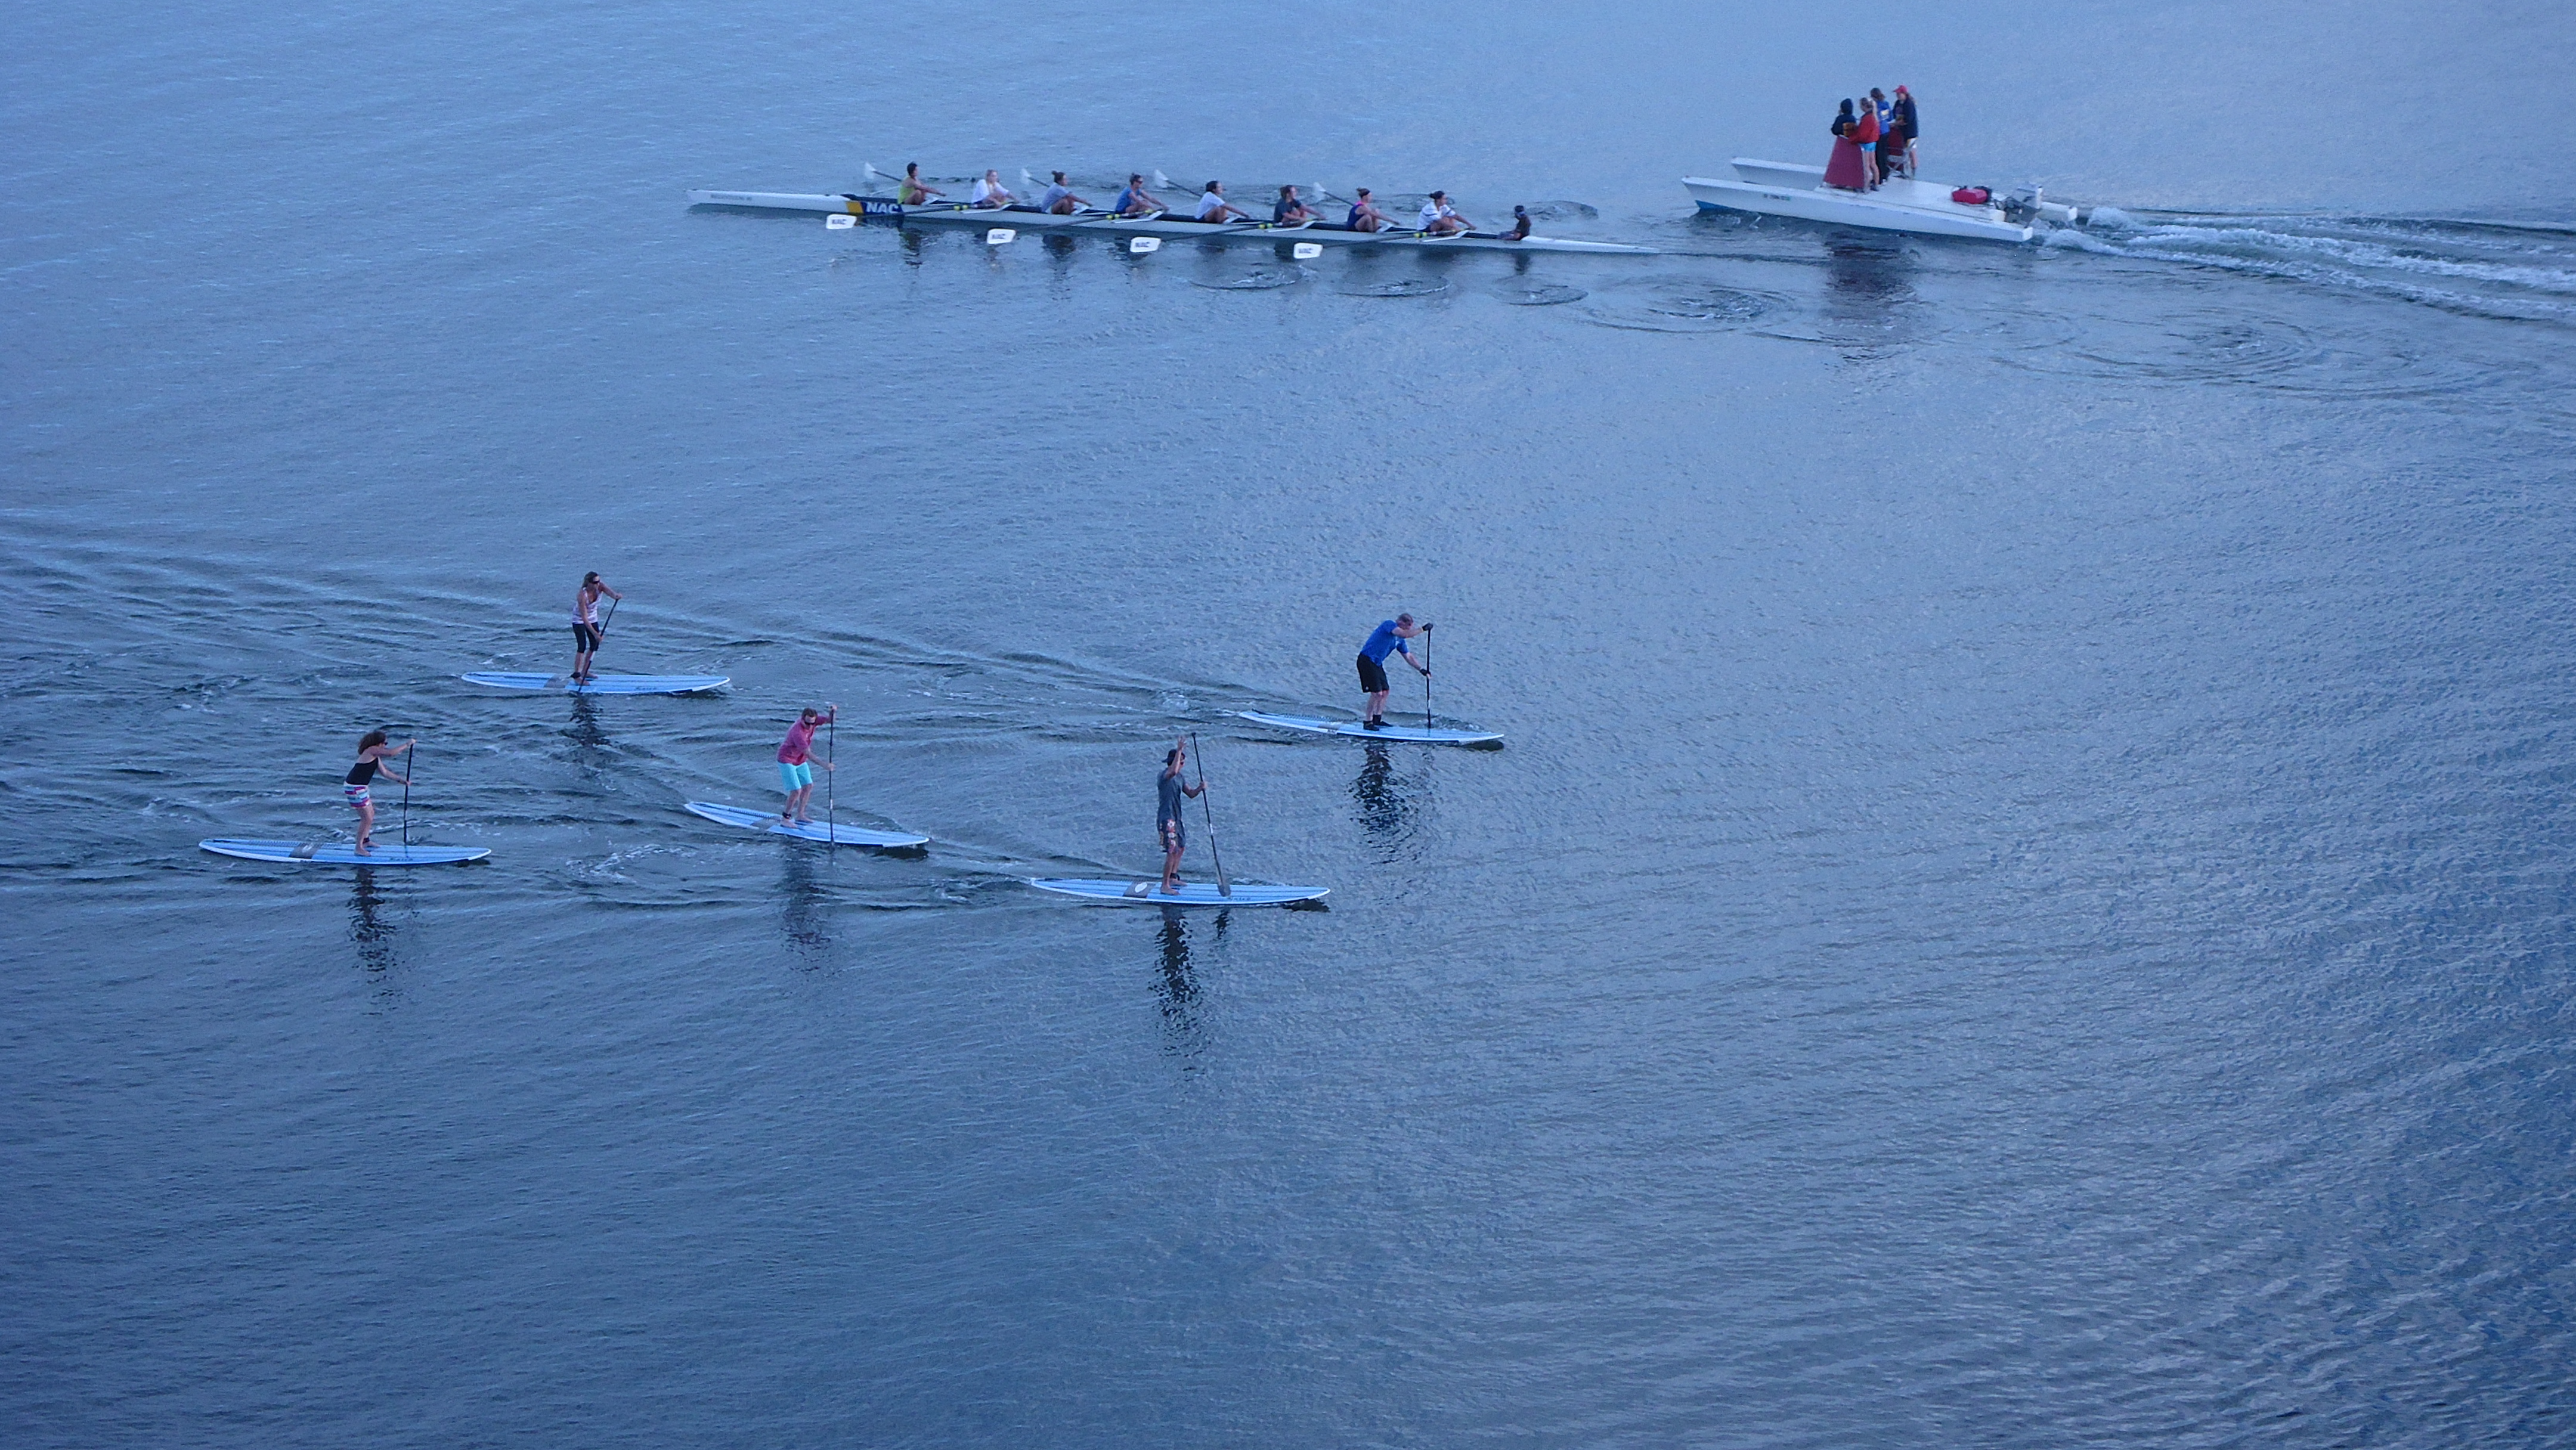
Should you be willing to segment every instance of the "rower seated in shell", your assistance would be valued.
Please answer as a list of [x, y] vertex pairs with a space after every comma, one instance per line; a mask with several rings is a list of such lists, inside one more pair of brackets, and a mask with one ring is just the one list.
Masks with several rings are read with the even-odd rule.
[[1055, 215], [1070, 215], [1081, 209], [1089, 207], [1089, 202], [1070, 191], [1063, 170], [1051, 172], [1052, 182], [1042, 193], [1038, 203], [1041, 210]]
[[1131, 174], [1126, 185], [1115, 198], [1112, 209], [1116, 215], [1125, 218], [1140, 218], [1156, 214], [1164, 210], [1162, 203], [1145, 189], [1144, 180], [1142, 174]]
[[1294, 184], [1281, 186], [1278, 200], [1274, 206], [1273, 224], [1286, 226], [1315, 220], [1316, 214], [1299, 198], [1298, 189]]
[[988, 168], [981, 178], [975, 183], [971, 194], [970, 205], [980, 209], [1000, 209], [1010, 207], [1017, 198], [1001, 182], [997, 169]]
[[1450, 236], [1464, 233], [1472, 229], [1471, 224], [1453, 208], [1443, 191], [1436, 190], [1430, 193], [1419, 214], [1418, 225], [1420, 231], [1429, 236]]
[[908, 206], [925, 204], [929, 199], [945, 195], [940, 190], [927, 186], [919, 177], [919, 162], [907, 163], [905, 174], [898, 186], [897, 199], [900, 204]]
[[1515, 205], [1513, 209], [1514, 223], [1510, 229], [1501, 234], [1502, 239], [1509, 241], [1522, 241], [1528, 239], [1532, 231], [1533, 221], [1525, 205]]
[[1252, 214], [1236, 207], [1223, 196], [1221, 181], [1211, 179], [1198, 201], [1194, 219], [1204, 223], [1222, 223], [1232, 220], [1253, 220]]
[[1354, 232], [1376, 233], [1387, 225], [1387, 219], [1374, 204], [1370, 188], [1362, 187], [1356, 189], [1356, 198], [1350, 207], [1344, 229]]

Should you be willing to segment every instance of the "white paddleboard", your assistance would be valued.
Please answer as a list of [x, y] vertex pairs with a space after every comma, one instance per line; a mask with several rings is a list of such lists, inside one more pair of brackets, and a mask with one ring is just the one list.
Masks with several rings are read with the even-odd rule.
[[768, 833], [817, 843], [882, 848], [908, 848], [928, 845], [928, 836], [861, 828], [844, 823], [831, 830], [819, 822], [803, 825], [782, 825], [776, 813], [705, 802], [686, 802], [685, 808], [698, 816], [730, 826], [764, 830]]
[[550, 675], [532, 672], [470, 672], [460, 677], [469, 682], [498, 689], [596, 695], [690, 694], [721, 688], [729, 683], [729, 677], [705, 676], [600, 675], [578, 684], [563, 674]]
[[1234, 883], [1231, 897], [1222, 894], [1213, 882], [1183, 882], [1178, 894], [1165, 894], [1158, 879], [1030, 879], [1029, 884], [1040, 890], [1101, 903], [1152, 906], [1221, 907], [1238, 906], [1276, 906], [1318, 900], [1328, 894], [1328, 888]]
[[359, 854], [349, 842], [308, 843], [285, 840], [202, 839], [201, 850], [237, 858], [274, 863], [301, 863], [360, 866], [412, 866], [453, 864], [483, 860], [490, 855], [489, 849], [400, 845], [379, 841], [368, 854]]
[[1236, 712], [1243, 718], [1274, 727], [1311, 733], [1350, 736], [1366, 739], [1465, 745], [1499, 744], [1505, 737], [1499, 732], [1434, 729], [1401, 725], [1389, 720], [1377, 731], [1369, 731], [1359, 722], [1287, 716], [1254, 711]]

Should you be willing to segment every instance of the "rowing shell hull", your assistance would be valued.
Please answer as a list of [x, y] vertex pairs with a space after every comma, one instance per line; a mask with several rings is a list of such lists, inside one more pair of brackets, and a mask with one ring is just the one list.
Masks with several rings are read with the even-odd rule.
[[352, 844], [216, 838], [200, 841], [201, 850], [230, 857], [270, 863], [392, 867], [455, 864], [484, 860], [492, 853], [487, 849], [378, 844], [367, 854], [358, 854]]
[[685, 809], [705, 819], [737, 828], [761, 830], [768, 834], [821, 844], [889, 849], [909, 849], [928, 845], [929, 837], [908, 833], [873, 830], [843, 824], [831, 828], [823, 824], [785, 825], [772, 813], [713, 803], [686, 802]]
[[1098, 904], [1211, 908], [1291, 905], [1319, 900], [1330, 893], [1325, 887], [1271, 886], [1234, 882], [1231, 896], [1223, 895], [1214, 883], [1184, 881], [1178, 894], [1166, 894], [1156, 879], [1031, 879], [1028, 884], [1037, 889]]
[[1388, 722], [1380, 730], [1370, 731], [1358, 722], [1287, 716], [1242, 710], [1238, 716], [1272, 727], [1311, 733], [1415, 743], [1469, 745], [1500, 745], [1504, 738], [1502, 733], [1410, 727]]
[[472, 672], [461, 675], [462, 680], [491, 688], [522, 691], [567, 693], [581, 695], [617, 695], [692, 694], [721, 688], [729, 683], [729, 677], [683, 676], [601, 675], [577, 684], [566, 676], [527, 672]]
[[1412, 231], [1365, 233], [1320, 223], [1282, 225], [1265, 222], [1205, 223], [1178, 217], [1123, 218], [1089, 214], [1062, 216], [1026, 208], [993, 209], [942, 203], [908, 207], [889, 199], [848, 194], [792, 194], [693, 190], [688, 194], [692, 204], [763, 210], [850, 215], [894, 220], [1064, 232], [1091, 232], [1279, 244], [1305, 241], [1334, 246], [1360, 246], [1431, 251], [1508, 251], [1619, 255], [1654, 255], [1655, 249], [1635, 245], [1533, 236], [1517, 242], [1489, 232], [1437, 238]]

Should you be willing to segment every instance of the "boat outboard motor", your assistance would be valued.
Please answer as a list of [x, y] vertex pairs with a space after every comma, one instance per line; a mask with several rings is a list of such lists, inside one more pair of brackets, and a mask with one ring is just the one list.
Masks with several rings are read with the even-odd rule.
[[2041, 202], [2041, 189], [2036, 186], [2024, 186], [2006, 194], [1997, 194], [1996, 203], [2002, 210], [2006, 220], [2012, 224], [2028, 226], [2042, 217]]

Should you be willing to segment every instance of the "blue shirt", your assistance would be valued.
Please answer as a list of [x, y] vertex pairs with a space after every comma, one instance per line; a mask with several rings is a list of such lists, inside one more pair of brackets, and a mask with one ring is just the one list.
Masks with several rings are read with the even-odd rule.
[[1140, 202], [1142, 196], [1134, 187], [1128, 187], [1120, 191], [1113, 204], [1113, 211], [1124, 212]]
[[1369, 637], [1360, 652], [1376, 663], [1382, 664], [1390, 651], [1405, 653], [1410, 658], [1409, 648], [1405, 640], [1396, 634], [1396, 622], [1391, 619], [1382, 622]]

